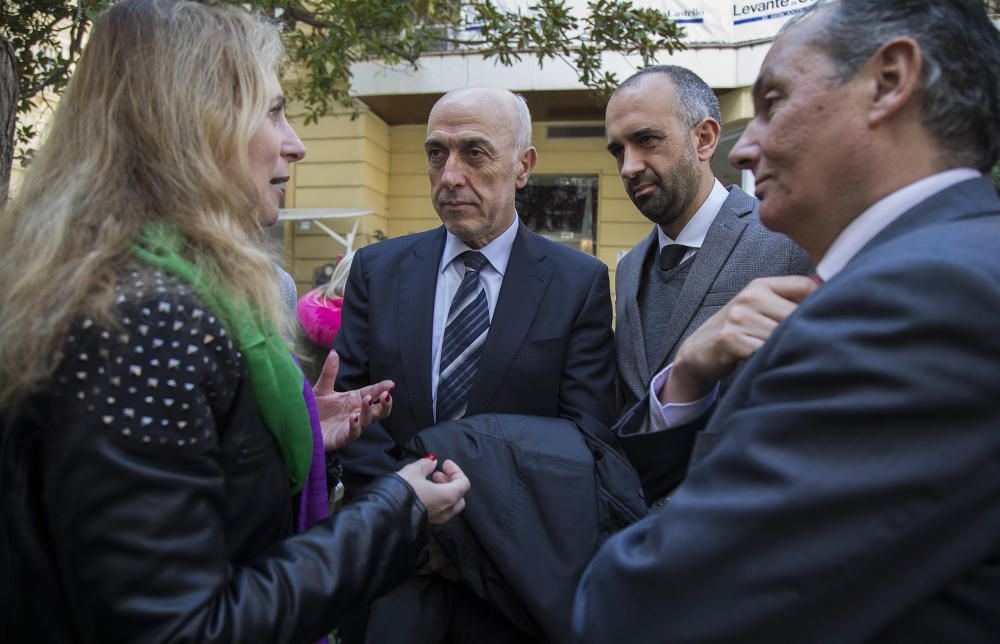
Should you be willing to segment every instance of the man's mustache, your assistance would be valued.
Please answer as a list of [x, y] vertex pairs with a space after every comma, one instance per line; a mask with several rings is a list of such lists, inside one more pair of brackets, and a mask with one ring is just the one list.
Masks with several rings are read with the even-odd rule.
[[657, 176], [649, 173], [644, 173], [631, 177], [628, 181], [627, 186], [630, 190], [634, 190], [639, 186], [648, 184], [659, 185], [660, 181]]
[[440, 205], [477, 205], [478, 201], [473, 195], [468, 195], [463, 193], [450, 190], [446, 190], [438, 197], [437, 202]]

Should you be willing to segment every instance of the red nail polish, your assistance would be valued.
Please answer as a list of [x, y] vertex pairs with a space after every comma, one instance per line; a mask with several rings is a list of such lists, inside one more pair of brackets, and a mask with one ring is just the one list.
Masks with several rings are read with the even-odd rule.
[[433, 454], [428, 454], [424, 457], [436, 462], [436, 456]]
[[379, 402], [379, 399], [377, 398], [373, 398], [369, 403], [370, 406], [373, 406]]

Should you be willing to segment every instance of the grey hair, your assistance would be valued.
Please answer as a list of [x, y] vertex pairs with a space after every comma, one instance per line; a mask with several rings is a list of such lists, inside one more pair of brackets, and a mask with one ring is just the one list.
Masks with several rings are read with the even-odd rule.
[[524, 96], [517, 93], [513, 93], [516, 100], [516, 107], [518, 122], [518, 127], [516, 141], [515, 156], [519, 156], [522, 151], [531, 146], [532, 132], [532, 123], [530, 111], [526, 100]]
[[712, 118], [722, 125], [722, 117], [718, 98], [706, 82], [696, 74], [687, 68], [673, 65], [655, 65], [643, 68], [624, 81], [615, 93], [627, 88], [635, 87], [641, 78], [649, 74], [664, 74], [670, 78], [676, 90], [679, 107], [683, 121], [687, 127], [693, 127], [706, 118]]
[[953, 0], [938, 2], [922, 0], [821, 0], [802, 17], [815, 15], [822, 23], [815, 31], [815, 45], [827, 52], [837, 68], [837, 83], [851, 79], [881, 46], [894, 37], [907, 36], [919, 43], [923, 62], [919, 97], [923, 124], [937, 139], [948, 155], [948, 161], [958, 166], [970, 166], [986, 172], [1000, 157], [1000, 33], [987, 17], [982, 0]]

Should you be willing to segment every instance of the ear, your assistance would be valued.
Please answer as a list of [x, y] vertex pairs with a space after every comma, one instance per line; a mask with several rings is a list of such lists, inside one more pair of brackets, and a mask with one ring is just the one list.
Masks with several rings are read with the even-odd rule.
[[892, 117], [909, 104], [919, 89], [922, 58], [919, 46], [914, 40], [908, 37], [897, 37], [884, 44], [872, 57], [867, 64], [870, 68], [873, 92], [869, 120], [870, 125], [877, 125]]
[[536, 163], [537, 159], [537, 151], [532, 145], [521, 152], [518, 162], [516, 181], [516, 187], [521, 188], [525, 186]]
[[706, 117], [692, 128], [692, 137], [695, 150], [700, 161], [704, 162], [711, 159], [716, 149], [720, 139], [721, 126], [714, 118]]

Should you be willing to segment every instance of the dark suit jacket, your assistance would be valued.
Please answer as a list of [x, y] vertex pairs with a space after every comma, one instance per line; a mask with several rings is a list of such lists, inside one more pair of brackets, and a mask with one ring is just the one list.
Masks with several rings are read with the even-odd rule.
[[666, 506], [607, 541], [577, 588], [573, 626], [580, 642], [863, 642], [1000, 642], [1000, 286], [1000, 201], [987, 179], [959, 183], [916, 206], [875, 237], [838, 275], [819, 288], [782, 324], [749, 363], [697, 438], [688, 475]]
[[[576, 419], [582, 412], [608, 424], [615, 418], [614, 368], [608, 269], [593, 257], [546, 240], [520, 225], [516, 236], [469, 401], [467, 416], [482, 413], [511, 413]], [[397, 467], [385, 450], [393, 450], [393, 438], [401, 446], [420, 430], [433, 424], [431, 389], [431, 343], [436, 282], [446, 231], [442, 228], [392, 239], [361, 249], [355, 257], [346, 289], [341, 328], [333, 345], [341, 357], [336, 389], [345, 391], [385, 379], [395, 380], [392, 416], [367, 428], [360, 439], [341, 452], [349, 485], [353, 477], [369, 477]]]
[[[649, 262], [655, 261], [659, 248], [656, 228], [621, 259], [616, 270], [616, 345], [619, 397], [622, 408], [630, 406], [645, 395], [653, 375], [671, 360], [682, 342], [752, 280], [759, 277], [792, 274], [807, 274], [812, 271], [812, 263], [807, 254], [784, 235], [770, 231], [761, 224], [758, 215], [758, 201], [734, 185], [709, 229], [701, 249], [697, 252], [667, 328], [654, 337], [646, 338], [643, 334], [638, 298], [639, 288]], [[647, 348], [654, 345], [659, 357], [653, 365], [647, 362]]]

